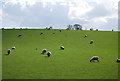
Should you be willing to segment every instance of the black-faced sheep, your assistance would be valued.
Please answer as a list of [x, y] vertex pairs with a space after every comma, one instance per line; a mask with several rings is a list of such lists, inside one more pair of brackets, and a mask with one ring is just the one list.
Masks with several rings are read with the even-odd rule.
[[93, 61], [94, 63], [95, 59], [98, 63], [99, 61], [99, 56], [93, 56], [90, 60], [91, 63]]
[[46, 53], [48, 57], [50, 57], [52, 53], [49, 51]]
[[120, 59], [117, 59], [116, 62], [120, 63]]
[[47, 49], [43, 49], [41, 53], [41, 54], [45, 54], [47, 51]]
[[16, 49], [15, 45], [13, 48], [12, 46], [12, 49]]
[[63, 50], [64, 50], [64, 46], [60, 46], [60, 49]]
[[7, 51], [8, 56], [9, 55], [11, 54], [11, 50], [9, 48]]
[[23, 35], [19, 34], [18, 37], [21, 37]]
[[90, 44], [93, 44], [95, 42], [92, 40], [91, 39]]

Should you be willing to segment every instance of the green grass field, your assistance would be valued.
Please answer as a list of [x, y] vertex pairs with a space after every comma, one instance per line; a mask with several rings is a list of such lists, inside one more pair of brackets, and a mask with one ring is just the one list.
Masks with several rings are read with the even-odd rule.
[[[54, 30], [36, 29], [31, 29], [17, 30], [8, 29], [10, 30], [7, 30], [3, 31], [2, 36], [3, 36], [2, 40], [3, 48], [3, 55], [2, 53], [3, 61], [3, 71], [2, 78], [5, 79], [117, 79], [118, 77], [118, 65], [115, 61], [118, 56], [118, 32], [106, 31], [91, 31], [69, 30], [63, 30], [60, 33], [58, 29]], [[100, 62], [89, 63], [89, 59], [93, 56], [99, 56], [100, 58]], [[42, 50], [43, 49], [47, 49], [47, 50], [52, 52], [52, 54], [49, 58], [45, 55], [40, 54]], [[12, 51], [11, 55], [6, 55], [6, 50], [8, 49], [12, 49], [10, 48], [14, 46], [18, 49]], [[60, 50], [59, 47], [63, 45], [65, 48], [65, 50]], [[94, 40], [94, 44], [91, 45], [89, 44], [90, 40]], [[86, 38], [84, 38], [84, 34], [86, 34], [89, 36]], [[17, 37], [18, 34], [22, 34], [22, 37]], [[40, 34], [41, 32], [45, 33], [41, 36]], [[38, 50], [35, 49], [38, 48]]]

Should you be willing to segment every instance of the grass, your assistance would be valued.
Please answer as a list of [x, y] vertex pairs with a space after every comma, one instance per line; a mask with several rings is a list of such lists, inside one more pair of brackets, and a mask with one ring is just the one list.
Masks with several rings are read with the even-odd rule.
[[[115, 61], [118, 56], [118, 32], [106, 31], [94, 31], [66, 30], [62, 30], [62, 32], [59, 32], [59, 30], [55, 30], [35, 29], [37, 30], [31, 29], [18, 30], [12, 29], [7, 30], [3, 31], [3, 40], [2, 38], [3, 44], [3, 79], [117, 79], [118, 77], [118, 65]], [[47, 50], [52, 52], [52, 56], [48, 58], [46, 55], [41, 55], [40, 53], [43, 49], [47, 49]], [[90, 63], [89, 60], [92, 56], [99, 56], [100, 58], [100, 62]], [[12, 46], [16, 46], [17, 50], [12, 50], [12, 54], [10, 55], [6, 55], [6, 51], [7, 49], [11, 49]], [[89, 44], [90, 40], [94, 40], [95, 43], [91, 45]], [[60, 50], [59, 47], [63, 45], [65, 48], [65, 50]], [[18, 33], [24, 35], [21, 37], [17, 37]], [[84, 34], [86, 34], [89, 36], [86, 38], [84, 38]], [[40, 34], [41, 32], [45, 33], [41, 36]], [[38, 48], [38, 50], [35, 49]]]

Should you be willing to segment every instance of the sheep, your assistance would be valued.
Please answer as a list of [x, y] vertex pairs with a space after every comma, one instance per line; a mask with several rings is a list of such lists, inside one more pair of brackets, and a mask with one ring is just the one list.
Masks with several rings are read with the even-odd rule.
[[49, 51], [46, 53], [48, 57], [50, 57], [52, 53]]
[[41, 53], [41, 54], [45, 54], [47, 51], [47, 49], [43, 49]]
[[120, 63], [120, 59], [117, 58], [116, 62]]
[[15, 45], [13, 48], [12, 46], [12, 49], [16, 49]]
[[9, 55], [11, 54], [11, 50], [9, 48], [7, 51], [8, 56]]
[[88, 36], [85, 34], [84, 38], [86, 38]]
[[93, 44], [95, 42], [92, 40], [91, 39], [90, 44]]
[[64, 46], [60, 46], [60, 49], [63, 50], [64, 50]]
[[19, 34], [18, 37], [21, 37], [23, 35]]
[[94, 63], [95, 59], [98, 63], [99, 61], [99, 56], [93, 56], [90, 60], [91, 63], [93, 61]]

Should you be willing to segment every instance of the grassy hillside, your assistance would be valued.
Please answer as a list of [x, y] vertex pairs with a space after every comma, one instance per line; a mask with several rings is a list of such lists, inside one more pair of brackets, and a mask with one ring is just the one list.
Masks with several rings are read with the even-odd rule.
[[[115, 60], [118, 56], [118, 32], [98, 31], [90, 31], [70, 30], [62, 30], [62, 32], [59, 32], [59, 30], [49, 30], [39, 29], [35, 30], [31, 29], [27, 30], [14, 30], [10, 29], [12, 30], [7, 30], [3, 31], [3, 40], [2, 38], [3, 44], [3, 79], [114, 79], [118, 78], [118, 63], [115, 62]], [[99, 56], [100, 58], [100, 62], [90, 63], [89, 60], [92, 56]], [[52, 52], [52, 54], [49, 58], [45, 55], [39, 53], [43, 50], [41, 49], [46, 49]], [[10, 55], [6, 55], [6, 51], [7, 49], [11, 49], [12, 46], [16, 46], [17, 50], [12, 50], [12, 54]], [[91, 45], [89, 44], [90, 40], [94, 40], [95, 43]], [[63, 45], [65, 48], [65, 50], [60, 50], [59, 47]], [[89, 36], [86, 38], [84, 38], [84, 34], [86, 34]], [[17, 37], [18, 34], [22, 34], [22, 37]], [[41, 36], [40, 34], [41, 32], [45, 33]], [[35, 49], [37, 48], [38, 50]]]

